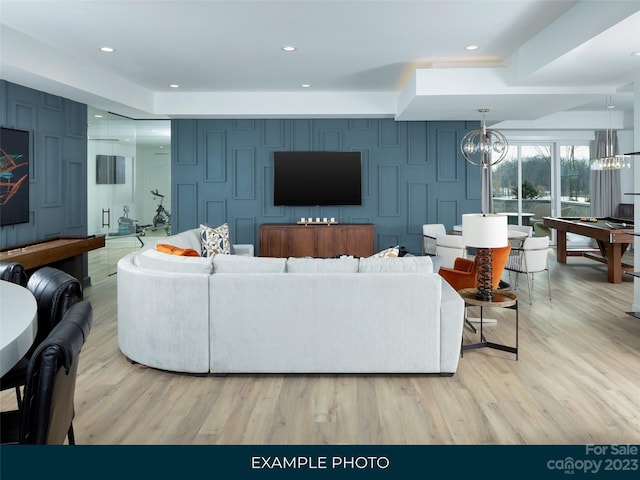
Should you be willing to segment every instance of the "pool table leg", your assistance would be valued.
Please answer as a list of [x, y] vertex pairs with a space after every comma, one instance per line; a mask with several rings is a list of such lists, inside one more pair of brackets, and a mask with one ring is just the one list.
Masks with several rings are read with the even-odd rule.
[[607, 258], [608, 282], [618, 284], [622, 282], [622, 256], [628, 244], [618, 243], [609, 243], [607, 246]]
[[566, 231], [557, 229], [557, 236], [556, 240], [557, 244], [557, 260], [559, 263], [566, 264], [567, 250]]

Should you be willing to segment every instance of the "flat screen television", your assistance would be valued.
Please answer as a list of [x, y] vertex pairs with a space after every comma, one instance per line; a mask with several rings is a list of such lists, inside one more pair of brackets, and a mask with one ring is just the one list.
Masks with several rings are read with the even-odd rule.
[[354, 151], [346, 152], [304, 151], [283, 151], [274, 153], [274, 206], [323, 206], [362, 205], [361, 164], [361, 152]]
[[123, 156], [107, 155], [96, 155], [96, 184], [125, 184], [125, 159]]

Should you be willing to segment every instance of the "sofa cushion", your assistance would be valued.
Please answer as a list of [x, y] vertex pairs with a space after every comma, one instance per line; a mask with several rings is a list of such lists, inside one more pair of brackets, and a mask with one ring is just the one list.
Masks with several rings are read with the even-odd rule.
[[257, 257], [253, 257], [233, 255], [217, 255], [213, 257], [213, 273], [285, 273], [286, 269], [286, 258]]
[[156, 243], [156, 250], [163, 253], [180, 256], [200, 257], [200, 253], [193, 249], [189, 248], [183, 248], [173, 245], [162, 243]]
[[371, 257], [359, 259], [359, 273], [433, 273], [433, 264], [430, 256], [418, 256], [406, 257]]
[[287, 273], [358, 273], [358, 259], [352, 258], [301, 258], [291, 257], [287, 259]]
[[163, 253], [153, 249], [149, 249], [136, 256], [136, 264], [141, 267], [146, 269], [166, 272], [189, 273], [203, 273], [208, 274], [212, 273], [213, 267], [211, 258], [199, 257], [186, 257]]
[[203, 257], [207, 257], [219, 254], [231, 254], [231, 245], [228, 224], [225, 223], [217, 227], [212, 227], [205, 225], [200, 225], [201, 233], [202, 255]]

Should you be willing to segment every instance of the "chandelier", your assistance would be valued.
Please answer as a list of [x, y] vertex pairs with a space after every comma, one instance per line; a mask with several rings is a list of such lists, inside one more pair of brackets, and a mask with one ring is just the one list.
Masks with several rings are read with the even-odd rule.
[[506, 156], [508, 152], [508, 143], [504, 135], [497, 131], [486, 128], [485, 116], [489, 109], [480, 109], [478, 110], [482, 115], [482, 124], [481, 129], [471, 131], [466, 134], [462, 140], [460, 147], [464, 158], [471, 164], [485, 168], [495, 165], [502, 161]]
[[629, 154], [615, 154], [616, 147], [615, 134], [612, 128], [612, 113], [616, 106], [611, 105], [610, 97], [607, 98], [606, 115], [605, 146], [604, 149], [598, 149], [598, 153], [604, 150], [604, 154], [592, 160], [591, 169], [594, 170], [617, 170], [625, 168], [631, 168], [631, 162]]

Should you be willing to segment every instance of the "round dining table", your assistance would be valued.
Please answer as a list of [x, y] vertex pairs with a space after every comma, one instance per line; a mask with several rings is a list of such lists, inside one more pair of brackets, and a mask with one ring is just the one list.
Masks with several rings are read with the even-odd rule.
[[37, 304], [34, 296], [28, 289], [16, 284], [5, 281], [0, 281], [0, 377], [9, 371], [26, 353], [33, 344], [37, 331]]

